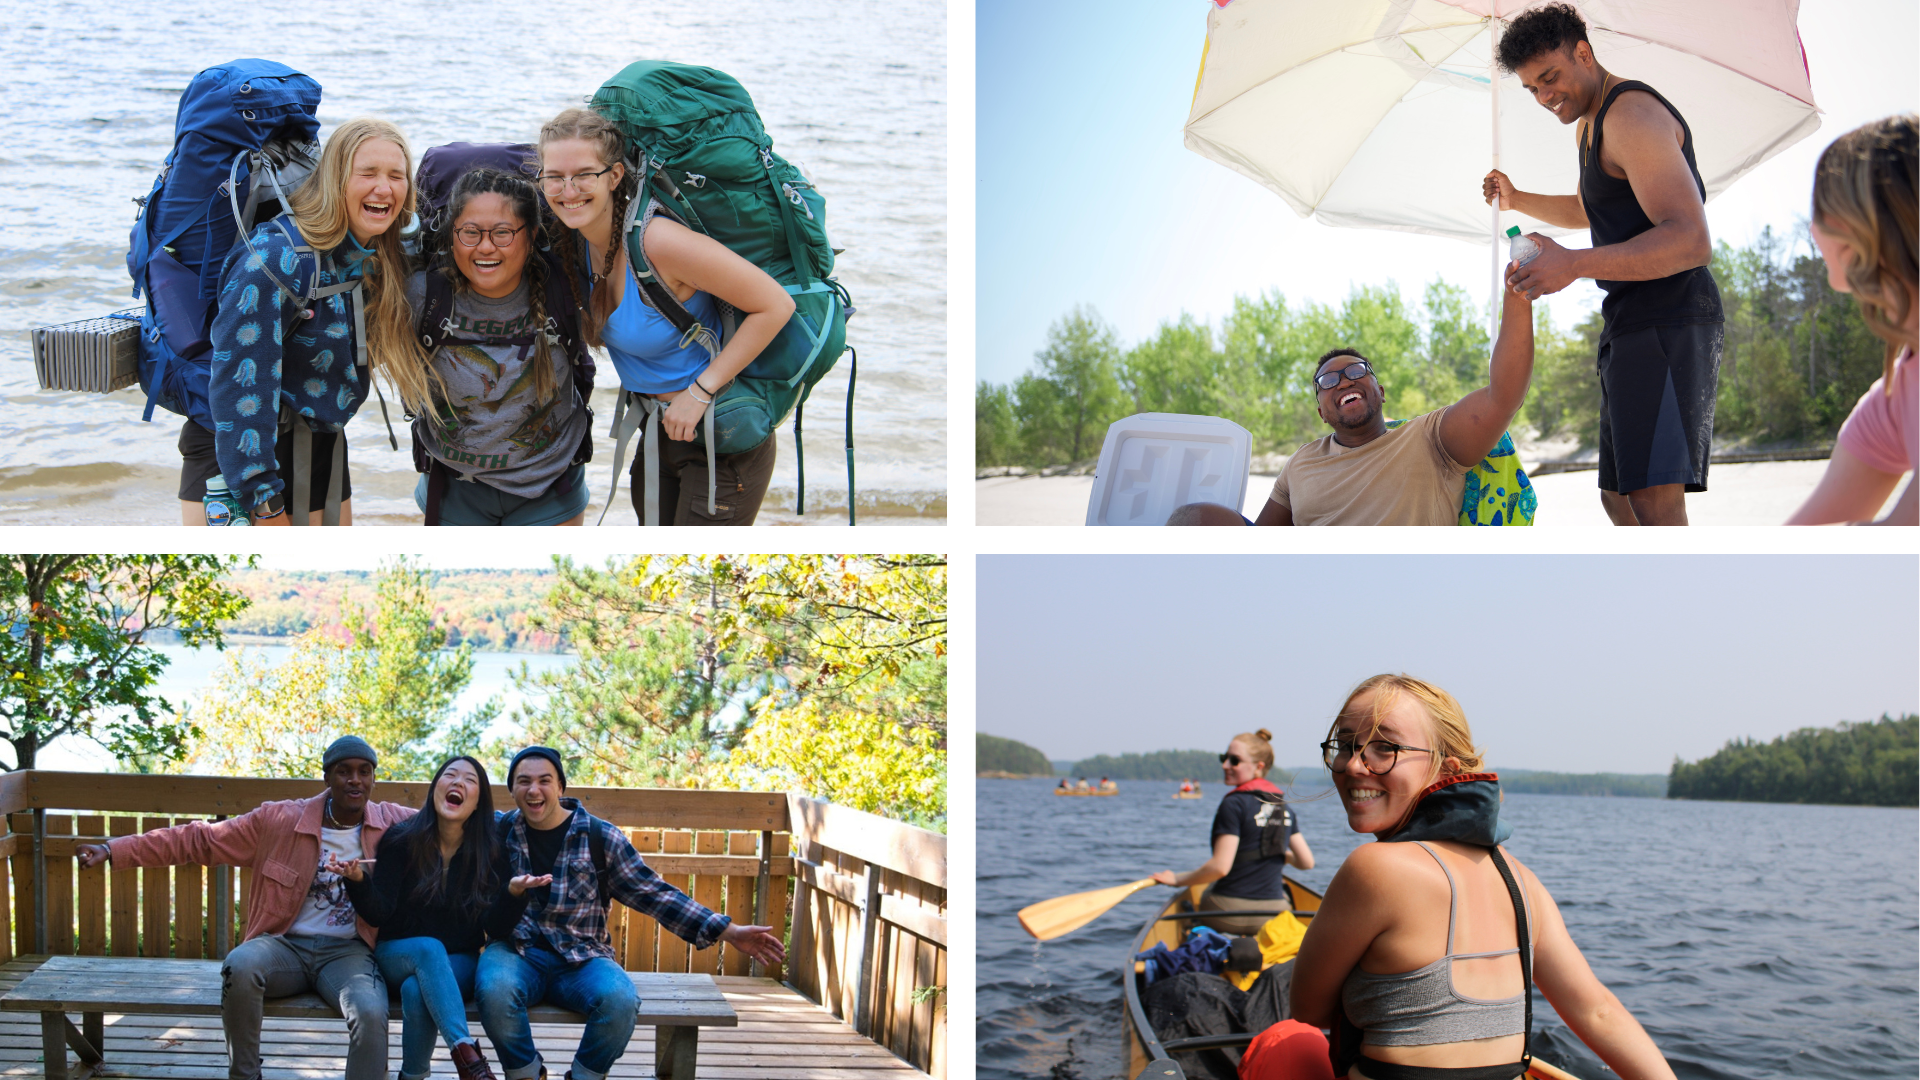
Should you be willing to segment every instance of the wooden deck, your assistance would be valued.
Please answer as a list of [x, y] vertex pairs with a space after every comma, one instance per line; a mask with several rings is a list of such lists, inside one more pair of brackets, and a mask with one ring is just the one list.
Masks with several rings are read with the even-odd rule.
[[[912, 1080], [925, 1075], [789, 988], [764, 977], [718, 976], [715, 980], [741, 1019], [737, 1028], [707, 1028], [701, 1031], [697, 1075], [702, 1080]], [[108, 1014], [104, 1020], [107, 1060], [97, 1075], [155, 1080], [226, 1080], [227, 1064], [219, 1017], [127, 1016]], [[338, 1080], [344, 1069], [344, 1022], [337, 1020], [266, 1019], [262, 1029], [263, 1080]], [[0, 1013], [0, 1078], [43, 1078], [39, 1018], [33, 1013]], [[534, 1025], [535, 1040], [553, 1078], [562, 1076], [581, 1035], [579, 1025]], [[642, 1027], [612, 1071], [612, 1078], [631, 1080], [653, 1076], [653, 1029]], [[0, 993], [13, 988], [40, 958], [22, 957], [0, 965]], [[400, 1062], [400, 1019], [396, 1009], [389, 1022], [390, 1076]], [[437, 1050], [433, 1075], [450, 1080], [455, 1073], [443, 1046]], [[498, 1058], [477, 1024], [473, 1030], [499, 1076]]]

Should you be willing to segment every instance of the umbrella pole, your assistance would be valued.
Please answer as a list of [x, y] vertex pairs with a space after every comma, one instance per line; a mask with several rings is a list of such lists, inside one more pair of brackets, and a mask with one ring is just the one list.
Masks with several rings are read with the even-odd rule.
[[[1497, 195], [1491, 203], [1490, 250], [1491, 271], [1488, 322], [1490, 347], [1497, 337], [1501, 305], [1500, 213], [1500, 200]], [[1492, 168], [1497, 170], [1500, 166], [1500, 77], [1497, 58], [1498, 18], [1489, 18], [1489, 64], [1491, 108]]]

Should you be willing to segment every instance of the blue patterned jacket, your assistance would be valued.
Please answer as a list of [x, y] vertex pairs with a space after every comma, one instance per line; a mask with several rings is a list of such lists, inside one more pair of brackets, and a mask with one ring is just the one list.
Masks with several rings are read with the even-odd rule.
[[[699, 950], [713, 945], [732, 922], [729, 916], [713, 912], [660, 878], [643, 860], [621, 829], [584, 811], [574, 798], [561, 798], [561, 807], [575, 812], [549, 888], [532, 892], [533, 899], [513, 930], [510, 945], [519, 952], [541, 938], [567, 961], [578, 963], [597, 957], [615, 958], [606, 925], [607, 909], [612, 898], [654, 920]], [[512, 876], [547, 872], [530, 869], [525, 817], [516, 808], [500, 820], [500, 833]], [[601, 896], [591, 849], [591, 832], [602, 832], [608, 896]]]
[[[283, 399], [317, 432], [340, 432], [366, 396], [365, 376], [357, 366], [351, 307], [344, 293], [323, 299], [314, 306], [312, 319], [302, 320], [265, 270], [269, 260], [291, 286], [301, 290], [318, 267], [315, 258], [297, 256], [282, 229], [267, 221], [253, 232], [253, 253], [242, 246], [223, 271], [220, 301], [210, 332], [211, 350], [209, 405], [214, 422], [216, 460], [230, 490], [249, 507], [286, 487], [275, 458], [277, 421]], [[373, 254], [349, 236], [331, 253], [335, 272], [321, 274], [321, 286], [360, 278], [363, 259]]]

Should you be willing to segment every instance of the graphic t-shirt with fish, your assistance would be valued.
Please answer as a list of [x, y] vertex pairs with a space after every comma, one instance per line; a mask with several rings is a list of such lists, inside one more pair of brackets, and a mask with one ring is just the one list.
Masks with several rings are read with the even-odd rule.
[[[414, 424], [429, 452], [460, 476], [471, 477], [505, 493], [528, 498], [541, 496], [570, 465], [590, 420], [574, 387], [570, 365], [561, 346], [551, 343], [548, 352], [552, 389], [546, 401], [536, 397], [534, 377], [538, 354], [529, 338], [540, 330], [534, 326], [525, 276], [513, 293], [501, 299], [490, 299], [456, 285], [452, 306], [453, 337], [432, 356], [431, 365], [446, 383], [449, 397], [437, 403], [438, 424], [423, 417]], [[416, 318], [425, 305], [426, 277], [427, 272], [416, 272], [409, 281], [408, 299]]]
[[342, 862], [364, 857], [360, 827], [348, 829], [322, 828], [321, 853], [317, 870], [298, 915], [288, 931], [289, 935], [313, 935], [346, 938], [356, 935], [356, 915], [341, 877], [324, 869], [329, 853]]

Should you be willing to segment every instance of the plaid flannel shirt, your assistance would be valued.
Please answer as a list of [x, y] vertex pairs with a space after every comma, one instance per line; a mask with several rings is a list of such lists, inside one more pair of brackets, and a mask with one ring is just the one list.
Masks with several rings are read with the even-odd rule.
[[[512, 931], [511, 944], [517, 952], [542, 939], [567, 961], [578, 963], [597, 957], [614, 958], [605, 921], [611, 898], [651, 918], [698, 949], [710, 947], [731, 923], [731, 917], [711, 911], [660, 878], [645, 862], [621, 830], [581, 809], [577, 799], [561, 798], [561, 807], [575, 812], [544, 903], [532, 902]], [[517, 809], [504, 816], [501, 830], [512, 876], [531, 874], [524, 816]], [[609, 897], [600, 896], [591, 849], [591, 830], [602, 830]]]

